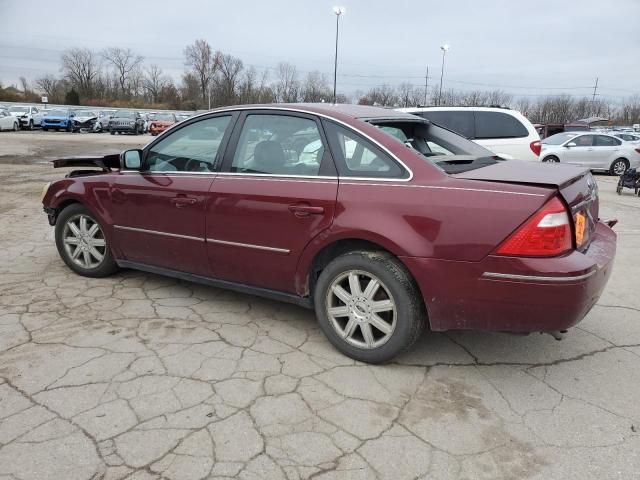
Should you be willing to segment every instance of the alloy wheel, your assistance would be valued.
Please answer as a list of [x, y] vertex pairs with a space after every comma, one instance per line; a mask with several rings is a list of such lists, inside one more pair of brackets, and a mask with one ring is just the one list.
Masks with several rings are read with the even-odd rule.
[[626, 169], [626, 164], [624, 161], [620, 160], [614, 163], [613, 167], [613, 171], [615, 175], [621, 175], [625, 173]]
[[105, 258], [107, 246], [105, 237], [97, 222], [87, 215], [79, 214], [73, 216], [68, 219], [64, 227], [63, 234], [63, 241], [65, 250], [69, 258], [75, 263], [81, 267], [87, 269], [98, 268]]
[[396, 303], [389, 290], [380, 279], [370, 273], [359, 270], [349, 270], [336, 277], [331, 283], [327, 293], [326, 303], [327, 315], [334, 330], [343, 340], [353, 346], [364, 349], [372, 349], [377, 348], [386, 343], [392, 336], [396, 326], [397, 316]]

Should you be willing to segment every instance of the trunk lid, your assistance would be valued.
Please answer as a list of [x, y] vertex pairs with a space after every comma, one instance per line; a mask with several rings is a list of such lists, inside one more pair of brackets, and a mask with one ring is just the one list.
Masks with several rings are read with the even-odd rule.
[[574, 224], [574, 235], [576, 247], [580, 251], [585, 251], [589, 245], [599, 217], [599, 204], [597, 183], [588, 169], [570, 165], [529, 162], [511, 160], [501, 162], [479, 169], [453, 175], [457, 178], [514, 184], [541, 186], [547, 186], [556, 189], [570, 208]]

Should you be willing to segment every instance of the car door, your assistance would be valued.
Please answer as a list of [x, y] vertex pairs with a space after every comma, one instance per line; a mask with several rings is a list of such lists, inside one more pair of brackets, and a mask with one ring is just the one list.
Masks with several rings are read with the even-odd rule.
[[141, 171], [120, 171], [111, 187], [112, 212], [116, 242], [126, 260], [194, 274], [209, 275], [205, 238], [205, 213], [211, 185], [216, 175], [217, 161], [225, 146], [233, 117], [231, 113], [194, 120], [146, 147], [143, 153], [143, 167]]
[[234, 132], [225, 156], [223, 171], [217, 176], [211, 187], [211, 198], [207, 208], [206, 233], [210, 265], [216, 277], [234, 282], [288, 292], [295, 292], [294, 277], [299, 256], [308, 242], [330, 226], [333, 220], [338, 186], [335, 168], [327, 146], [321, 124], [314, 116], [295, 112], [271, 110], [256, 110], [243, 113]]
[[12, 129], [15, 122], [15, 121], [14, 117], [10, 115], [7, 111], [3, 110], [0, 110], [0, 130], [5, 130]]
[[602, 135], [594, 135], [594, 163], [592, 168], [609, 169], [613, 161], [619, 156], [622, 143], [623, 142], [610, 136]]
[[594, 163], [594, 159], [597, 155], [595, 154], [593, 145], [594, 141], [594, 135], [586, 134], [588, 135], [579, 135], [570, 139], [565, 143], [561, 152], [559, 152], [562, 162], [572, 164], [583, 166], [590, 168], [598, 168], [592, 166]]

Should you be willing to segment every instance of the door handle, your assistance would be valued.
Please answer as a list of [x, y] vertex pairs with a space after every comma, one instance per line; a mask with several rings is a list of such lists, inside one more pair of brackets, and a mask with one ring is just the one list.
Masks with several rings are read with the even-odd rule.
[[588, 148], [587, 151], [593, 151], [593, 148]]
[[170, 201], [175, 207], [180, 208], [185, 207], [190, 205], [194, 205], [197, 201], [197, 199], [192, 197], [180, 196], [176, 196], [178, 197], [171, 198]]
[[306, 204], [295, 204], [293, 205], [289, 205], [288, 209], [298, 217], [305, 217], [311, 215], [319, 215], [324, 213], [324, 208], [317, 206], [313, 206]]

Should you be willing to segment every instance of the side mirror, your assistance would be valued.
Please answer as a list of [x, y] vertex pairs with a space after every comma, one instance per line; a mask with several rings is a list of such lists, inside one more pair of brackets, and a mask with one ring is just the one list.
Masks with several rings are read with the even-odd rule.
[[121, 156], [122, 161], [123, 169], [130, 170], [141, 170], [142, 166], [142, 150], [138, 149], [132, 149], [124, 152]]
[[574, 142], [571, 142], [567, 144], [564, 146], [568, 148], [572, 147], [576, 147], [578, 145]]

